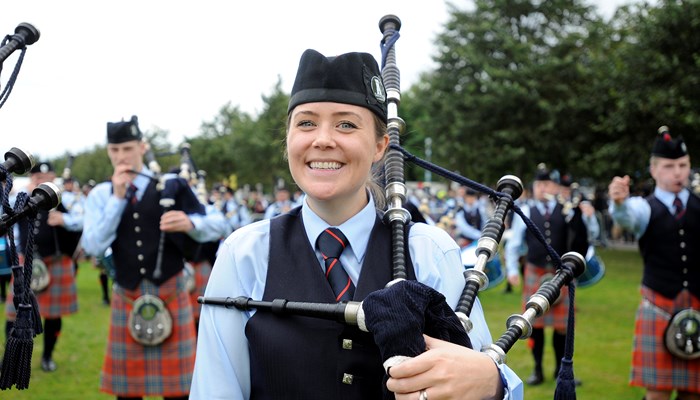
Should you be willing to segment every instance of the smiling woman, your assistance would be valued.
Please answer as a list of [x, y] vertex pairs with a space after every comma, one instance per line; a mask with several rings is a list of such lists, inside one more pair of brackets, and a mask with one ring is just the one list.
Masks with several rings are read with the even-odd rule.
[[[388, 145], [386, 96], [377, 63], [370, 54], [356, 52], [327, 57], [315, 50], [306, 50], [302, 55], [288, 108], [287, 158], [294, 181], [306, 193], [304, 204], [285, 214], [242, 227], [233, 233], [221, 247], [204, 297], [241, 297], [265, 301], [277, 299], [335, 305], [337, 301], [362, 301], [385, 288], [392, 279], [391, 227], [383, 221], [376, 207], [383, 193], [370, 191], [372, 165], [382, 160]], [[521, 381], [511, 370], [476, 351], [490, 344], [490, 334], [477, 299], [471, 315], [475, 327], [463, 343], [440, 340], [417, 332], [428, 351], [391, 368], [391, 377], [384, 372], [384, 355], [373, 335], [334, 321], [281, 317], [262, 311], [242, 311], [204, 304], [201, 315], [194, 377], [190, 398], [336, 398], [379, 399], [396, 394], [398, 398], [426, 398], [428, 393], [441, 394], [467, 393], [473, 398], [518, 398], [523, 395]], [[458, 245], [442, 229], [421, 223], [408, 226], [406, 278], [426, 290], [438, 291], [446, 308], [453, 310], [463, 289], [462, 267]], [[450, 379], [436, 371], [460, 371]]]

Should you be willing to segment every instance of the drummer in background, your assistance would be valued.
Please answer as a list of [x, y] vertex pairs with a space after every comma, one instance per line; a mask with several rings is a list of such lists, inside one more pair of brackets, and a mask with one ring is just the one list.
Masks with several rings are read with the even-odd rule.
[[[650, 172], [657, 187], [649, 197], [630, 196], [630, 176], [614, 177], [608, 187], [610, 200], [609, 210], [615, 222], [634, 233], [637, 238], [644, 265], [641, 290], [642, 301], [636, 313], [635, 333], [630, 384], [646, 388], [645, 400], [669, 400], [673, 391], [677, 391], [677, 399], [689, 400], [700, 400], [700, 344], [698, 340], [698, 326], [700, 314], [700, 198], [688, 189], [691, 164], [685, 143], [681, 137], [673, 138], [666, 126], [661, 126], [653, 145], [650, 160]], [[668, 328], [672, 336], [678, 334], [680, 341], [670, 345], [663, 339]], [[673, 317], [683, 310], [689, 317], [681, 323]], [[687, 327], [689, 335], [680, 334]]]
[[[64, 201], [55, 209], [50, 211], [40, 210], [37, 215], [33, 226], [29, 226], [26, 220], [19, 222], [19, 241], [18, 252], [22, 260], [30, 250], [35, 260], [43, 261], [47, 268], [49, 280], [47, 286], [40, 289], [34, 288], [39, 306], [39, 311], [44, 320], [44, 346], [40, 366], [44, 372], [54, 372], [58, 367], [53, 358], [53, 353], [62, 329], [62, 317], [76, 313], [78, 308], [73, 255], [78, 245], [83, 224], [83, 211], [81, 207], [71, 207], [73, 204], [69, 195], [69, 204]], [[50, 162], [42, 162], [36, 164], [30, 171], [30, 181], [25, 190], [30, 194], [40, 183], [53, 182], [57, 176]], [[6, 331], [8, 338], [17, 314], [13, 303], [12, 296], [8, 296], [6, 307], [7, 314]], [[28, 229], [33, 229], [34, 249], [27, 248]]]
[[[222, 245], [206, 293], [206, 297], [232, 297], [243, 296], [258, 300], [281, 298], [297, 301], [332, 303], [349, 299], [361, 301], [372, 292], [383, 288], [391, 279], [391, 228], [384, 224], [380, 215], [386, 201], [371, 172], [381, 162], [388, 146], [386, 96], [377, 62], [368, 53], [348, 53], [329, 58], [311, 49], [303, 53], [290, 98], [285, 150], [292, 177], [306, 195], [303, 205], [277, 217], [252, 223], [234, 232]], [[475, 327], [469, 334], [474, 349], [425, 336], [426, 351], [391, 368], [391, 377], [386, 377], [380, 352], [372, 336], [335, 322], [303, 317], [281, 317], [274, 314], [212, 306], [203, 306], [191, 400], [267, 398], [272, 399], [383, 399], [384, 385], [400, 399], [454, 398], [469, 399], [522, 398], [522, 382], [507, 365], [497, 365], [479, 350], [492, 342], [478, 298], [470, 315]], [[412, 224], [407, 234], [407, 278], [421, 282], [443, 293], [453, 310], [464, 288], [459, 248], [441, 229], [422, 223]], [[324, 256], [319, 247], [334, 243], [340, 253], [329, 267], [331, 282], [326, 277]]]
[[455, 213], [454, 220], [458, 237], [456, 239], [459, 246], [464, 247], [479, 239], [481, 235], [481, 231], [488, 220], [488, 216], [484, 204], [480, 199], [478, 194], [475, 190], [465, 186], [461, 186], [458, 190], [458, 194], [462, 201], [458, 201], [459, 205]]
[[[564, 207], [556, 200], [560, 187], [560, 174], [555, 170], [550, 170], [542, 163], [538, 165], [533, 184], [533, 199], [521, 208], [525, 216], [529, 217], [545, 238], [548, 243], [560, 256], [572, 250], [584, 256], [588, 246], [587, 232], [581, 217], [581, 211], [577, 207], [564, 212]], [[526, 263], [523, 276], [524, 283], [522, 294], [523, 307], [548, 276], [554, 275], [556, 267], [546, 249], [527, 228], [521, 216], [514, 216], [510, 236], [505, 245], [505, 257], [508, 279], [513, 286], [519, 286], [520, 280], [518, 258], [524, 241], [527, 245]], [[534, 321], [530, 341], [534, 363], [533, 373], [525, 382], [530, 385], [538, 385], [543, 383], [544, 327], [553, 326], [552, 342], [555, 355], [555, 368], [553, 376], [557, 377], [565, 348], [569, 304], [568, 287], [561, 290], [559, 298], [552, 307], [550, 312]]]

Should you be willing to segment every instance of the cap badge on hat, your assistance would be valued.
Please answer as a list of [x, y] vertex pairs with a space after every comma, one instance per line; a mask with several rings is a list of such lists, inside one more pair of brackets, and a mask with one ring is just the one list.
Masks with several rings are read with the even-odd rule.
[[140, 133], [139, 130], [138, 126], [134, 124], [131, 124], [130, 127], [130, 132], [132, 136], [137, 137], [138, 137]]
[[42, 163], [40, 166], [40, 172], [43, 173], [48, 173], [49, 171], [49, 167], [46, 163]]
[[371, 84], [372, 92], [377, 101], [383, 104], [386, 100], [386, 92], [383, 84], [381, 79], [377, 76], [373, 76], [371, 79]]

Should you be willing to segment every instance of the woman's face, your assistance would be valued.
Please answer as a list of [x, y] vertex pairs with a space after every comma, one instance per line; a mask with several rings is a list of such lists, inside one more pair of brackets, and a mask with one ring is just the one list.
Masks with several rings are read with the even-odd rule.
[[381, 159], [388, 144], [388, 134], [377, 139], [373, 113], [364, 107], [338, 103], [319, 102], [298, 105], [292, 112], [287, 137], [288, 160], [291, 173], [296, 183], [308, 197], [309, 202], [348, 202], [355, 205], [366, 204], [367, 200], [365, 185], [369, 177], [372, 164]]

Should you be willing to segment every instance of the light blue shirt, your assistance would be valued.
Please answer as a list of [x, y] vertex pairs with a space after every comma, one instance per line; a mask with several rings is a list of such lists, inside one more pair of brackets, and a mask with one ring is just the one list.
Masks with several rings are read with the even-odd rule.
[[[216, 306], [204, 305], [202, 309], [199, 328], [194, 376], [189, 399], [213, 400], [217, 399], [240, 400], [249, 399], [251, 388], [248, 343], [245, 333], [245, 326], [255, 311], [242, 311]], [[258, 300], [262, 298], [265, 288], [269, 257], [270, 221], [266, 219], [238, 229], [225, 241], [221, 247], [205, 293], [206, 297], [234, 297], [243, 296]], [[409, 234], [409, 249], [417, 280], [443, 293], [450, 305], [455, 308], [464, 286], [463, 267], [460, 256], [460, 249], [444, 230], [425, 224], [414, 224]], [[358, 280], [366, 252], [370, 232], [375, 222], [376, 214], [374, 203], [370, 198], [369, 204], [352, 218], [339, 226], [349, 241], [349, 245], [339, 259], [356, 285]], [[470, 317], [475, 327], [469, 335], [474, 349], [480, 349], [492, 343], [492, 339], [484, 317], [482, 308], [477, 298]], [[313, 247], [318, 235], [329, 225], [311, 210], [305, 201], [301, 211], [309, 246]], [[500, 365], [499, 369], [505, 387], [506, 399], [519, 399], [523, 397], [522, 380], [506, 365]], [[322, 256], [317, 252], [318, 268], [323, 269]]]
[[71, 192], [61, 192], [61, 201], [67, 212], [63, 214], [63, 222], [66, 230], [75, 232], [83, 230], [84, 216], [84, 208], [85, 198], [81, 195]]
[[[622, 204], [618, 205], [611, 201], [609, 205], [609, 211], [615, 223], [628, 230], [638, 239], [644, 234], [648, 226], [651, 215], [651, 207], [644, 197], [634, 196], [626, 199]], [[671, 214], [675, 214], [675, 208], [673, 204], [676, 194], [656, 187], [654, 191], [654, 196], [663, 204], [667, 207]], [[687, 189], [683, 189], [678, 196], [686, 208], [690, 193]]]
[[[112, 194], [112, 182], [104, 182], [97, 185], [88, 195], [85, 206], [85, 215], [82, 239], [82, 245], [86, 253], [90, 255], [101, 257], [116, 238], [116, 231], [127, 203], [126, 198], [118, 198]], [[225, 223], [221, 213], [204, 215], [194, 214], [187, 215], [195, 228], [187, 233], [192, 239], [200, 243], [219, 240], [223, 229], [221, 224]], [[137, 188], [136, 196], [138, 200], [142, 199], [143, 195], [153, 176], [153, 172], [145, 167], [141, 171], [142, 175], [137, 175], [132, 182]]]

